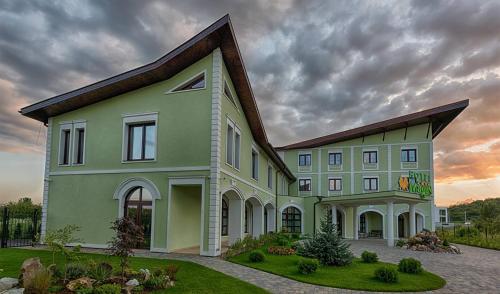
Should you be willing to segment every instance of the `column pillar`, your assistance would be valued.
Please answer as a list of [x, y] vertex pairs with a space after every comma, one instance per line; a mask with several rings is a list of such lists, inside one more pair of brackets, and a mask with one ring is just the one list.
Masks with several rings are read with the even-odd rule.
[[410, 237], [414, 236], [416, 233], [416, 205], [412, 203], [410, 204], [409, 205], [409, 231]]
[[389, 247], [393, 247], [394, 245], [394, 206], [393, 202], [387, 202], [387, 243]]
[[[337, 223], [337, 210], [336, 205], [331, 205], [331, 209], [332, 213], [331, 215], [332, 219], [331, 218], [332, 223], [336, 228]], [[335, 229], [339, 230], [338, 229], [338, 228]]]
[[357, 214], [358, 210], [358, 208], [359, 207], [355, 206], [353, 208], [353, 238], [354, 240], [358, 240], [359, 222], [359, 218]]

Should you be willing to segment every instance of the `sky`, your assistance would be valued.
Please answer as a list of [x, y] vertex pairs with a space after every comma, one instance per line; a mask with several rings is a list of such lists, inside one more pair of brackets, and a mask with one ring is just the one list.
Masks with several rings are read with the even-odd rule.
[[38, 122], [21, 116], [18, 111], [21, 107], [120, 73], [155, 60], [165, 54], [227, 13], [231, 18], [267, 134], [271, 143], [278, 146], [328, 134], [468, 98], [471, 105], [434, 140], [436, 204], [441, 205], [500, 196], [500, 1], [434, 1], [428, 0], [404, 1], [250, 1], [246, 0], [236, 1], [134, 1], [130, 0], [88, 1], [2, 0], [0, 6], [0, 161], [0, 203], [26, 196], [41, 202], [46, 128]]

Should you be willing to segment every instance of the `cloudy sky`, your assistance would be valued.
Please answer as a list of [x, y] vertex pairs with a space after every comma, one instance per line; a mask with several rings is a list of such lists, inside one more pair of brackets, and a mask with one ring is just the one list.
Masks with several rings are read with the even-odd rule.
[[0, 175], [0, 202], [25, 196], [40, 200], [43, 174], [45, 128], [35, 121], [20, 116], [17, 111], [28, 104], [65, 92], [122, 72], [157, 59], [225, 14], [230, 14], [269, 138], [275, 146], [335, 132], [459, 100], [469, 98], [471, 106], [435, 140], [436, 195], [438, 204], [447, 205], [459, 201], [500, 196], [500, 1], [492, 1], [372, 1], [193, 1], [88, 1], [2, 0], [0, 4]]

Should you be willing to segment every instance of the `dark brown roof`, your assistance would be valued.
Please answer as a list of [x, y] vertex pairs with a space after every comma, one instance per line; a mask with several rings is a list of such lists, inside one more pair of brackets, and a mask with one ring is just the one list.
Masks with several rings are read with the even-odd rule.
[[229, 15], [226, 15], [178, 47], [157, 60], [151, 63], [81, 88], [39, 102], [25, 107], [19, 111], [23, 115], [47, 123], [48, 118], [86, 106], [170, 78], [179, 72], [212, 52], [216, 48], [220, 47], [224, 59], [230, 76], [233, 82], [245, 115], [249, 123], [252, 134], [255, 140], [268, 155], [287, 176], [291, 181], [296, 179], [269, 143], [257, 107], [231, 23]]
[[345, 131], [307, 140], [277, 148], [277, 150], [284, 150], [310, 148], [316, 147], [362, 137], [379, 133], [383, 133], [392, 130], [404, 128], [421, 124], [432, 122], [432, 136], [434, 138], [459, 114], [469, 105], [469, 99], [464, 100], [430, 109], [402, 116]]

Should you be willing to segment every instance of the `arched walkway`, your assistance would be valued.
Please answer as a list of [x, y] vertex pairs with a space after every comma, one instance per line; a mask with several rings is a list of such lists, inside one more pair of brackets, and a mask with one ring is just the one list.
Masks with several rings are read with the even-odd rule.
[[263, 234], [264, 234], [264, 207], [261, 201], [256, 196], [252, 196], [245, 201], [245, 233], [249, 234], [256, 238]]
[[276, 211], [275, 207], [272, 203], [268, 202], [264, 207], [264, 223], [265, 233], [274, 232], [275, 232], [276, 226]]
[[[410, 236], [410, 227], [409, 229], [410, 221], [409, 213], [408, 211], [406, 212], [400, 212], [397, 217], [397, 230], [396, 230], [398, 238], [409, 238]], [[415, 225], [416, 231], [417, 233], [422, 231], [424, 227], [425, 221], [425, 217], [421, 212], [417, 211], [415, 213], [416, 217], [415, 218]]]
[[376, 209], [365, 209], [359, 213], [359, 238], [377, 238], [381, 239], [385, 237], [385, 215], [380, 211]]
[[[237, 241], [243, 239], [243, 229], [244, 201], [242, 195], [240, 191], [236, 189], [230, 189], [222, 192], [221, 209], [221, 233], [222, 237], [227, 237], [230, 245]], [[227, 204], [227, 218], [224, 214], [224, 205]], [[227, 226], [226, 231], [227, 235], [222, 234], [224, 230], [225, 225]]]

